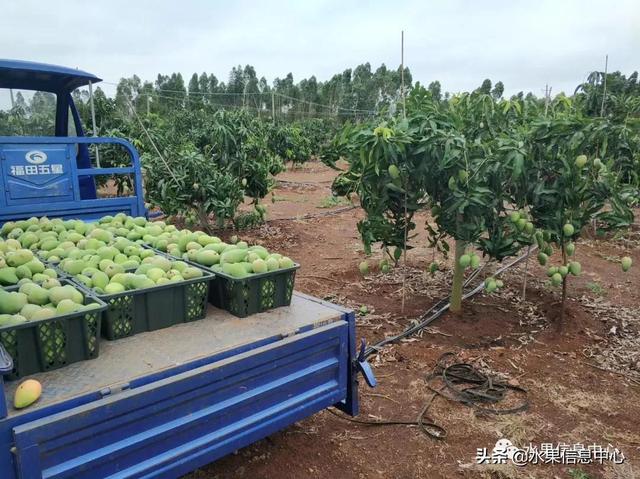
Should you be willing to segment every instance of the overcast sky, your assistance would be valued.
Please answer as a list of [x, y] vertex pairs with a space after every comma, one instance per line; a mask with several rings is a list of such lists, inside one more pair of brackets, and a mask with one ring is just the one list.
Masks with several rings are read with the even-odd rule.
[[523, 90], [540, 94], [547, 82], [555, 93], [564, 90], [570, 93], [592, 70], [603, 68], [604, 57], [608, 52], [610, 69], [629, 73], [640, 68], [640, 0], [580, 1], [496, 1], [337, 1], [333, 0], [281, 1], [135, 1], [66, 1], [4, 0], [0, 17], [0, 57], [48, 62], [84, 69], [112, 82], [135, 73], [144, 79], [154, 80], [157, 73], [182, 72], [186, 82], [193, 71], [206, 71], [225, 81], [232, 66], [250, 64], [270, 81], [291, 71], [296, 81], [315, 74], [319, 81], [368, 60], [374, 69], [382, 63], [394, 68], [400, 64], [400, 30], [405, 29], [405, 60], [415, 79], [424, 83], [439, 79], [444, 89], [451, 92], [476, 88], [484, 78], [504, 81], [507, 94]]

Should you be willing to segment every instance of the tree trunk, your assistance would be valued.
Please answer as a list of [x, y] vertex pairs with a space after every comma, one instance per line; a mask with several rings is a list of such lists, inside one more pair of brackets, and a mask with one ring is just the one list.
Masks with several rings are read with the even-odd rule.
[[464, 268], [460, 264], [460, 257], [464, 254], [466, 245], [462, 240], [456, 240], [455, 247], [455, 257], [454, 272], [450, 303], [450, 311], [457, 314], [461, 312], [462, 308], [462, 299], [464, 276]]
[[199, 206], [197, 208], [197, 212], [198, 218], [200, 225], [206, 233], [210, 234], [211, 232], [209, 223], [209, 219], [207, 211], [203, 208], [203, 207]]
[[[563, 329], [564, 318], [565, 314], [565, 309], [567, 290], [567, 282], [569, 274], [568, 274], [563, 278], [562, 285], [562, 295], [560, 315], [557, 327], [558, 332], [561, 333]], [[567, 260], [566, 254], [564, 240], [562, 243], [562, 253], [563, 265], [567, 264], [566, 258]]]
[[526, 299], [527, 282], [528, 276], [528, 265], [530, 256], [531, 246], [532, 245], [528, 245], [527, 250], [525, 262], [522, 291], [522, 301], [525, 301]]

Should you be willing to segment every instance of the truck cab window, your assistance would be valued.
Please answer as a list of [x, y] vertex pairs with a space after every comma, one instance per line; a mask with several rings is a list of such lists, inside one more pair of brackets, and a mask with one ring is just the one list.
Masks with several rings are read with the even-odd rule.
[[12, 89], [0, 89], [0, 136], [55, 136], [56, 95], [49, 92]]

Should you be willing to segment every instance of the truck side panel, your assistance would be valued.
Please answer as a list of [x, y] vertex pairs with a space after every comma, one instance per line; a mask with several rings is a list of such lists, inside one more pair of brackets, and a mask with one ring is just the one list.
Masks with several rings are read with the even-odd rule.
[[13, 430], [18, 478], [175, 477], [201, 466], [329, 406], [345, 400], [349, 386], [350, 357], [350, 321], [339, 321], [334, 323], [136, 388], [118, 393], [90, 403], [17, 426]]

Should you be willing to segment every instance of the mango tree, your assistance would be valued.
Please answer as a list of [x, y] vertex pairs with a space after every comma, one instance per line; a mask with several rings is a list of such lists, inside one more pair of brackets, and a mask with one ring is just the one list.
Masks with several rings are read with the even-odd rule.
[[[510, 182], [519, 180], [524, 173], [523, 143], [501, 135], [498, 110], [489, 95], [469, 94], [455, 98], [446, 111], [430, 111], [428, 115], [418, 114], [412, 120], [416, 142], [412, 152], [423, 166], [422, 178], [424, 191], [432, 206], [432, 214], [435, 224], [427, 226], [430, 236], [444, 241], [448, 237], [455, 239], [454, 271], [450, 304], [451, 312], [461, 312], [464, 275], [465, 268], [479, 266], [479, 257], [468, 251], [473, 245], [490, 258], [499, 260], [515, 254], [526, 244], [531, 242], [534, 229], [523, 213], [514, 221], [509, 212], [518, 198], [511, 197]], [[485, 284], [490, 293], [502, 284], [491, 277]]]
[[[365, 125], [359, 128], [348, 129], [349, 134], [341, 136], [342, 145], [334, 147], [339, 149], [349, 164], [349, 168], [335, 179], [332, 188], [334, 195], [347, 196], [355, 192], [367, 217], [357, 224], [367, 255], [371, 254], [372, 245], [377, 242], [381, 243], [383, 249], [397, 262], [403, 249], [407, 248], [407, 236], [415, 227], [413, 220], [414, 213], [425, 205], [418, 172], [426, 166], [418, 164], [419, 158], [408, 156], [408, 150], [413, 141], [406, 121], [391, 124]], [[389, 247], [395, 247], [394, 253], [389, 252]]]
[[[600, 127], [600, 121], [569, 115], [563, 115], [556, 118], [538, 120], [531, 125], [528, 144], [531, 167], [526, 170], [527, 197], [535, 225], [542, 230], [536, 237], [541, 250], [538, 256], [540, 264], [548, 266], [547, 274], [553, 286], [562, 286], [562, 300], [558, 329], [562, 328], [564, 318], [568, 279], [570, 275], [579, 275], [582, 268], [580, 262], [570, 260], [575, 251], [575, 242], [594, 219], [601, 229], [616, 229], [626, 227], [633, 222], [633, 197], [627, 194], [627, 189], [620, 179], [621, 173], [611, 170], [596, 153], [604, 150], [605, 137]], [[557, 265], [550, 265], [551, 257], [555, 251], [560, 255]]]
[[213, 215], [219, 227], [224, 226], [226, 220], [232, 219], [243, 198], [242, 190], [238, 186], [237, 179], [228, 171], [217, 166], [199, 152], [191, 150], [183, 150], [174, 152], [165, 152], [162, 158], [152, 155], [147, 156], [144, 161], [144, 169], [147, 198], [151, 203], [160, 207], [167, 215], [181, 215], [196, 221], [207, 230], [209, 226], [209, 216]]
[[147, 128], [161, 154], [152, 145], [142, 144], [147, 194], [153, 204], [159, 206], [168, 214], [180, 214], [207, 228], [209, 215], [214, 214], [218, 227], [223, 227], [229, 219], [238, 225], [237, 209], [245, 196], [250, 198], [255, 211], [250, 215], [260, 223], [264, 218], [265, 208], [260, 202], [271, 190], [275, 184], [274, 176], [284, 170], [283, 160], [269, 147], [267, 125], [245, 111], [219, 111], [208, 113], [201, 110], [186, 110], [177, 112], [165, 122], [156, 123], [154, 127]]

